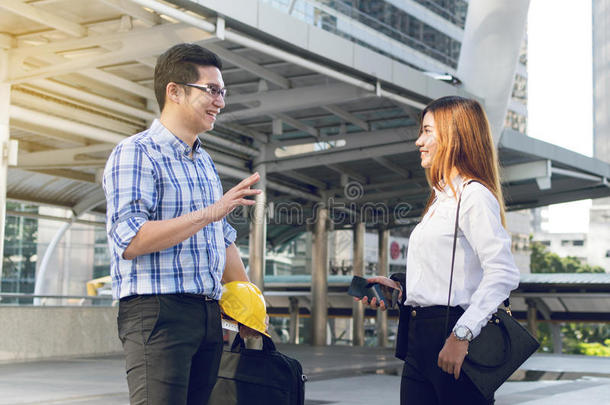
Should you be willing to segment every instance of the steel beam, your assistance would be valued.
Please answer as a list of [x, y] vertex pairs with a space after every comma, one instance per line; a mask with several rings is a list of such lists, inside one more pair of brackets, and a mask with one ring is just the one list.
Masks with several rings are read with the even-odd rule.
[[4, 33], [0, 33], [0, 49], [9, 49], [13, 48], [17, 46], [17, 42], [16, 38], [12, 35], [11, 35]]
[[121, 12], [131, 16], [141, 21], [145, 24], [149, 26], [160, 24], [163, 20], [156, 13], [147, 11], [146, 8], [139, 7], [128, 0], [99, 0], [111, 7]]
[[386, 158], [382, 157], [377, 157], [373, 159], [386, 168], [406, 178], [410, 178], [411, 174], [409, 170], [404, 169], [401, 167], [395, 164]]
[[61, 178], [83, 182], [92, 183], [94, 184], [97, 183], [95, 174], [85, 173], [80, 171], [65, 169], [44, 169], [23, 169], [31, 172], [38, 173]]
[[91, 111], [93, 108], [79, 108], [74, 104], [59, 101], [37, 92], [33, 92], [26, 89], [18, 88], [12, 91], [11, 101], [13, 105], [24, 106], [35, 106], [38, 111], [43, 111], [48, 114], [68, 119], [95, 126], [125, 135], [131, 135], [140, 131], [143, 125], [137, 125], [118, 119], [111, 117], [109, 113], [99, 113]]
[[23, 121], [32, 121], [39, 125], [68, 132], [81, 137], [91, 139], [99, 142], [112, 143], [118, 143], [126, 137], [116, 133], [88, 125], [79, 123], [65, 119], [17, 106], [10, 106], [9, 110], [9, 114], [12, 119]]
[[205, 47], [215, 53], [221, 58], [255, 75], [279, 86], [285, 89], [290, 88], [290, 81], [282, 76], [258, 64], [257, 64], [246, 58], [219, 45], [209, 44]]
[[115, 144], [111, 143], [103, 143], [84, 147], [64, 149], [56, 149], [45, 151], [35, 152], [23, 154], [19, 157], [20, 161], [25, 163], [17, 165], [21, 169], [50, 167], [48, 168], [81, 166], [83, 165], [91, 165], [90, 161], [94, 160], [97, 162], [105, 162], [105, 159], [85, 159], [87, 154], [102, 152], [109, 152], [114, 148]]
[[0, 3], [0, 7], [13, 13], [21, 16], [44, 25], [48, 26], [76, 37], [84, 37], [87, 33], [87, 29], [81, 25], [65, 19], [55, 14], [46, 11], [40, 8], [30, 5], [19, 0], [2, 0]]
[[339, 163], [355, 161], [382, 156], [413, 152], [418, 148], [413, 144], [403, 143], [397, 143], [350, 149], [346, 150], [343, 148], [329, 152], [325, 151], [321, 151], [311, 154], [304, 154], [294, 158], [288, 158], [278, 159], [268, 163], [268, 172], [274, 172], [300, 169], [309, 167], [334, 165]]
[[366, 184], [368, 182], [367, 181], [366, 177], [352, 170], [350, 170], [335, 164], [329, 164], [325, 166], [338, 173], [342, 176], [346, 176], [346, 178], [350, 178], [355, 180], [362, 184]]
[[[193, 27], [181, 24], [163, 24], [149, 28], [106, 35], [94, 35], [75, 40], [59, 41], [41, 46], [15, 48], [8, 51], [11, 68], [11, 74], [7, 80], [12, 83], [19, 83], [41, 78], [45, 78], [102, 66], [137, 60], [159, 54], [177, 42], [192, 42], [202, 44], [215, 37], [210, 34]], [[42, 67], [27, 71], [23, 71], [22, 64], [23, 60], [28, 57], [77, 49], [97, 46], [101, 47], [117, 42], [122, 43], [120, 49], [101, 54], [72, 59], [65, 62]]]
[[134, 82], [111, 73], [105, 72], [104, 70], [92, 68], [93, 69], [86, 69], [78, 72], [79, 74], [91, 79], [98, 81], [105, 84], [137, 95], [150, 100], [156, 100], [156, 98], [153, 90], [147, 87]]
[[89, 92], [48, 79], [34, 80], [27, 83], [36, 87], [52, 93], [82, 101], [89, 103], [93, 105], [120, 113], [124, 115], [133, 116], [145, 120], [155, 120], [156, 114], [143, 108], [139, 108], [117, 101]]
[[[355, 276], [364, 277], [364, 269], [365, 265], [364, 254], [365, 248], [364, 244], [366, 225], [364, 222], [359, 222], [355, 224], [353, 232], [353, 275]], [[352, 310], [353, 332], [353, 346], [364, 346], [364, 304], [360, 301], [354, 301]]]
[[328, 105], [323, 107], [326, 110], [348, 122], [353, 124], [365, 131], [370, 131], [370, 125], [365, 121], [357, 117], [353, 114], [335, 105]]
[[[409, 127], [402, 127], [371, 131], [367, 132], [355, 132], [325, 137], [324, 142], [333, 142], [345, 139], [346, 145], [333, 149], [334, 151], [340, 150], [373, 145], [378, 145], [396, 142], [409, 143], [414, 144], [417, 134], [417, 128], [411, 126]], [[299, 139], [273, 142], [266, 146], [269, 148], [274, 148], [309, 144], [313, 143], [311, 139], [303, 139]]]
[[[10, 94], [11, 88], [10, 84], [0, 83], [0, 258], [4, 257], [3, 253], [5, 230], [7, 191], [8, 175], [8, 159], [9, 137], [10, 132], [9, 125]], [[6, 64], [6, 56], [0, 52], [0, 79], [4, 76]], [[2, 274], [3, 260], [0, 260], [0, 278]]]
[[551, 168], [551, 160], [541, 160], [537, 161], [514, 165], [504, 167], [502, 171], [502, 181], [506, 183], [534, 179], [537, 183], [540, 190], [551, 189], [551, 177], [552, 173]]
[[300, 110], [315, 107], [319, 107], [328, 104], [334, 104], [342, 102], [374, 96], [374, 94], [353, 86], [346, 84], [333, 84], [329, 85], [311, 86], [291, 89], [276, 90], [260, 93], [250, 93], [231, 96], [227, 97], [227, 105], [243, 104], [247, 104], [251, 102], [257, 102], [261, 104], [257, 107], [224, 113], [219, 116], [219, 123], [221, 124], [247, 118], [257, 117], [261, 115], [276, 114], [280, 112]]
[[[377, 273], [378, 276], [388, 277], [389, 273], [389, 241], [390, 233], [389, 229], [379, 228], [378, 231], [378, 250]], [[387, 311], [378, 310], [377, 313], [376, 325], [378, 341], [378, 346], [385, 347], [388, 345], [388, 330]]]
[[322, 181], [303, 174], [295, 171], [287, 171], [280, 173], [283, 175], [302, 182], [320, 189], [324, 189], [327, 188], [327, 184]]
[[327, 339], [328, 298], [328, 231], [327, 227], [328, 217], [328, 208], [323, 205], [319, 205], [317, 212], [312, 253], [312, 284], [311, 288], [312, 294], [312, 344], [315, 346], [322, 346], [326, 345]]
[[223, 123], [216, 126], [220, 128], [225, 128], [238, 133], [242, 135], [255, 140], [263, 144], [268, 142], [267, 135], [261, 132], [252, 129], [245, 126], [234, 123]]
[[294, 128], [298, 129], [307, 133], [314, 137], [319, 138], [320, 136], [319, 132], [315, 127], [305, 124], [297, 119], [293, 118], [286, 114], [280, 113], [272, 114], [271, 113], [271, 117], [279, 119], [288, 125]]

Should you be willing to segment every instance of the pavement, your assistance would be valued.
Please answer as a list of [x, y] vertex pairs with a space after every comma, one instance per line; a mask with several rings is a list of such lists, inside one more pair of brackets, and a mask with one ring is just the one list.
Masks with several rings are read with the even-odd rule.
[[[0, 364], [0, 405], [48, 405], [52, 404], [79, 405], [129, 405], [124, 372], [124, 359], [120, 354], [104, 357], [60, 359], [32, 362]], [[306, 405], [353, 405], [377, 403], [398, 404], [401, 362], [393, 357], [392, 350], [388, 349], [341, 346], [323, 347], [313, 347], [305, 345], [278, 345], [278, 350], [300, 360], [309, 380], [306, 384]], [[531, 405], [571, 405], [582, 402], [598, 405], [610, 405], [610, 358], [601, 358], [581, 356], [536, 354], [526, 362], [521, 370], [499, 389], [496, 395], [496, 405], [526, 404]], [[538, 381], [514, 381], [523, 378], [536, 378]]]

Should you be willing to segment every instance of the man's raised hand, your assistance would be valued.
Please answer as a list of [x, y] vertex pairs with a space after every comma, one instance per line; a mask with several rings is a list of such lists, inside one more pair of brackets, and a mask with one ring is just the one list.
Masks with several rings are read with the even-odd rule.
[[250, 188], [260, 180], [260, 176], [258, 171], [247, 178], [243, 180], [224, 194], [222, 198], [208, 208], [211, 222], [219, 221], [227, 215], [237, 207], [242, 205], [247, 206], [255, 204], [255, 200], [246, 198], [247, 197], [257, 195], [262, 193], [262, 190]]

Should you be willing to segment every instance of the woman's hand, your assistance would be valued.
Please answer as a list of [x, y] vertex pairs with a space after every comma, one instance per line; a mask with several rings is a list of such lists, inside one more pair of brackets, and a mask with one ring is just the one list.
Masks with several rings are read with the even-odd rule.
[[[368, 283], [376, 283], [384, 285], [389, 287], [394, 288], [399, 290], [399, 297], [398, 301], [401, 302], [402, 293], [402, 289], [400, 283], [394, 281], [386, 277], [382, 276], [377, 276], [366, 279]], [[354, 297], [354, 301], [362, 301], [365, 305], [369, 305], [371, 308], [376, 309], [380, 308], [383, 312], [387, 309], [383, 301], [378, 305], [376, 298], [372, 298], [371, 302], [368, 302], [368, 297], [364, 297], [361, 299]]]
[[462, 365], [465, 357], [468, 353], [469, 342], [466, 340], [459, 340], [452, 332], [447, 339], [438, 357], [438, 366], [444, 371], [450, 374], [453, 374], [456, 381], [459, 377]]

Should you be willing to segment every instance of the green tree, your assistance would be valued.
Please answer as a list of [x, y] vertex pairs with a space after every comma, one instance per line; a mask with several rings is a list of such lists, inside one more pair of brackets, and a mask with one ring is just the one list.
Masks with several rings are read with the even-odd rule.
[[[610, 356], [610, 325], [604, 324], [567, 323], [560, 326], [563, 337], [563, 353], [580, 354], [596, 356]], [[576, 257], [570, 256], [563, 258], [553, 252], [549, 252], [543, 244], [538, 242], [531, 242], [531, 273], [606, 273], [601, 266], [593, 266], [583, 263]], [[541, 351], [552, 351], [551, 329], [547, 323], [540, 323], [538, 336], [541, 344]]]
[[605, 270], [599, 266], [592, 266], [588, 264], [582, 263], [580, 259], [576, 257], [570, 256], [563, 258], [557, 254], [552, 252], [549, 252], [543, 244], [539, 242], [530, 242], [531, 252], [531, 263], [530, 267], [532, 273], [605, 273]]

